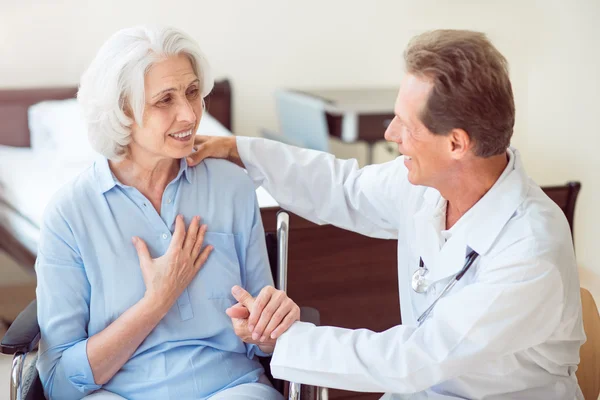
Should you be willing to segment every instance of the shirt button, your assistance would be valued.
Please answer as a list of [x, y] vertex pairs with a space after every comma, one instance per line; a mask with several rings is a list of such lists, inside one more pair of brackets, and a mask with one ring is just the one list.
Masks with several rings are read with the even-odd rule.
[[169, 236], [165, 233], [163, 233], [162, 236], [162, 238], [166, 240], [168, 237]]
[[166, 202], [168, 203], [166, 204], [171, 204], [172, 201], [171, 198], [168, 198]]

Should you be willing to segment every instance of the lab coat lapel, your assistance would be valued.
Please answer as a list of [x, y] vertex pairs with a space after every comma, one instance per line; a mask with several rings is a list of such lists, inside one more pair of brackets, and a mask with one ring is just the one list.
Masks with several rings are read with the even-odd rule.
[[515, 159], [514, 164], [514, 168], [504, 180], [498, 184], [493, 186], [479, 202], [472, 209], [474, 216], [467, 225], [465, 232], [468, 246], [482, 256], [486, 255], [496, 241], [505, 226], [512, 217], [523, 202], [526, 197], [529, 190], [529, 178], [524, 170], [519, 152], [511, 148]]
[[468, 249], [464, 234], [459, 231], [454, 234], [446, 243], [438, 253], [430, 270], [428, 279], [432, 282], [436, 282], [459, 272], [463, 268]]
[[432, 205], [436, 200], [434, 193], [437, 193], [437, 201], [438, 205], [441, 197], [438, 192], [432, 189], [425, 192], [424, 207], [415, 215], [418, 243], [418, 251], [429, 271], [427, 278], [433, 283], [457, 273], [463, 268], [466, 257], [471, 250], [475, 250], [480, 256], [484, 256], [489, 250], [506, 224], [514, 214], [525, 198], [528, 190], [528, 178], [522, 165], [519, 152], [511, 148], [515, 159], [514, 168], [502, 181], [492, 187], [469, 211], [469, 220], [458, 229], [440, 250], [440, 239], [433, 223], [436, 209]]
[[414, 219], [416, 236], [416, 244], [415, 248], [417, 255], [414, 268], [418, 268], [418, 256], [422, 258], [425, 265], [428, 269], [432, 266], [440, 250], [439, 228], [437, 225], [439, 222], [437, 212], [439, 211], [437, 208], [439, 201], [442, 200], [438, 191], [432, 188], [428, 188], [424, 194], [424, 201], [419, 211], [414, 215]]

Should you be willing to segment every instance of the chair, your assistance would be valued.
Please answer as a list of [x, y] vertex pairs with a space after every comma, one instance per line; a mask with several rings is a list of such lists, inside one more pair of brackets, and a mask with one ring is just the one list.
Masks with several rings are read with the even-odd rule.
[[[28, 358], [26, 364], [26, 356], [35, 350], [40, 339], [40, 330], [37, 320], [37, 300], [33, 300], [18, 316], [9, 328], [0, 344], [0, 353], [14, 355], [11, 371], [10, 400], [45, 400], [43, 388], [35, 366], [37, 355]], [[289, 228], [289, 215], [281, 211], [277, 216], [277, 234], [266, 234], [266, 239], [270, 265], [276, 287], [283, 290], [287, 290], [287, 271]], [[326, 389], [305, 385], [301, 385], [291, 382], [286, 386], [286, 382], [274, 379], [270, 372], [270, 358], [260, 358], [261, 363], [275, 388], [292, 400], [318, 400], [327, 398]], [[301, 307], [301, 320], [317, 325], [321, 322], [317, 309]]]
[[580, 288], [582, 305], [584, 329], [587, 337], [587, 341], [580, 349], [580, 363], [576, 373], [580, 387], [586, 400], [597, 400], [600, 393], [600, 317], [598, 309], [594, 300], [590, 292], [584, 288]]
[[560, 186], [550, 186], [542, 187], [542, 189], [563, 211], [570, 225], [572, 236], [574, 232], [574, 213], [576, 201], [581, 187], [581, 183], [577, 181], [572, 181]]

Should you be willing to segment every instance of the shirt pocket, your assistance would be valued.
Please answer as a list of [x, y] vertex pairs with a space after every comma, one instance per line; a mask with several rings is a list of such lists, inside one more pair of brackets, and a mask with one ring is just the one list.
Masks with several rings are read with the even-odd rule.
[[234, 301], [231, 290], [234, 285], [242, 286], [241, 272], [241, 268], [236, 248], [236, 239], [235, 234], [211, 232], [207, 232], [205, 236], [204, 246], [212, 245], [213, 249], [206, 262], [198, 273], [194, 280], [193, 284], [199, 284], [200, 289], [204, 294], [207, 299], [228, 299]]

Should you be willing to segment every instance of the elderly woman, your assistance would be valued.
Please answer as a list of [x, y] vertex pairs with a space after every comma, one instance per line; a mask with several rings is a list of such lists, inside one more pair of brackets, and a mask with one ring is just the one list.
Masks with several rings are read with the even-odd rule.
[[[209, 160], [195, 168], [187, 167], [185, 156], [192, 152], [194, 135], [203, 112], [203, 99], [214, 86], [207, 62], [194, 41], [178, 30], [140, 27], [117, 32], [103, 46], [82, 79], [78, 96], [88, 122], [90, 142], [103, 157], [58, 193], [45, 212], [36, 267], [38, 279], [38, 316], [42, 336], [37, 367], [47, 397], [61, 399], [92, 397], [139, 399], [278, 399], [282, 397], [269, 384], [255, 355], [272, 351], [272, 345], [244, 344], [236, 335], [226, 310], [236, 302], [231, 293], [233, 287], [256, 296], [272, 283], [264, 241], [264, 233], [253, 184], [241, 169], [225, 161]], [[298, 308], [281, 293], [277, 293], [279, 313], [270, 321], [284, 330], [299, 316]]]

